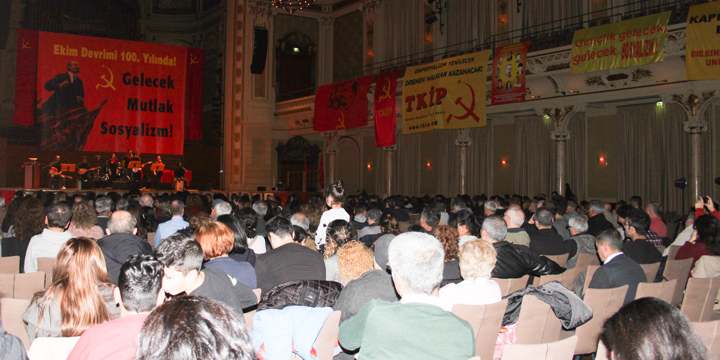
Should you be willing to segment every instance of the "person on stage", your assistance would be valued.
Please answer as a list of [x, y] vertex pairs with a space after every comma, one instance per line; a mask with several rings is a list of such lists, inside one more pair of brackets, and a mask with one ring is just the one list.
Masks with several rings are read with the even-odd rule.
[[77, 164], [76, 165], [76, 171], [78, 176], [78, 180], [83, 181], [87, 181], [91, 179], [92, 172], [91, 174], [90, 170], [90, 166], [87, 160], [86, 156], [83, 156], [81, 161]]
[[[131, 181], [136, 182], [141, 182], [143, 176], [143, 172], [142, 167], [141, 168], [133, 169], [128, 169], [127, 171]], [[132, 156], [130, 160], [131, 162], [136, 161], [140, 162], [141, 160], [140, 154], [139, 152], [135, 154], [133, 152]], [[129, 151], [132, 153], [132, 150]]]
[[109, 179], [112, 181], [117, 181], [119, 178], [119, 169], [120, 165], [117, 158], [114, 152], [111, 156], [110, 160], [108, 160], [107, 166]]
[[175, 182], [179, 181], [183, 181], [184, 183], [184, 187], [188, 186], [188, 182], [185, 177], [185, 173], [186, 169], [183, 167], [182, 162], [178, 162], [177, 168], [174, 171], [174, 178]]
[[[153, 173], [155, 185], [155, 189], [159, 189], [161, 183], [163, 172], [163, 170], [154, 170]], [[155, 165], [164, 164], [161, 158], [161, 156], [157, 156], [157, 157], [156, 161], [152, 164]]]
[[61, 169], [62, 165], [61, 164], [61, 159], [59, 155], [56, 155], [55, 160], [50, 164], [50, 168], [49, 172], [51, 176], [50, 185], [51, 189], [53, 186], [53, 184], [57, 184], [57, 187], [60, 188], [65, 189], [64, 180]]

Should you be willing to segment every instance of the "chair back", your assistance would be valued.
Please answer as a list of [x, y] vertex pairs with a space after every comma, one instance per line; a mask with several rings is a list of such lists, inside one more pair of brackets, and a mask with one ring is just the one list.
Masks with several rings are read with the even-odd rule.
[[501, 289], [502, 295], [503, 297], [516, 291], [523, 289], [527, 286], [529, 275], [526, 275], [520, 278], [510, 279], [505, 279], [493, 278], [491, 279], [498, 283]]
[[660, 262], [656, 263], [648, 264], [640, 264], [640, 265], [645, 273], [647, 278], [647, 282], [654, 282], [659, 268], [660, 266]]
[[682, 246], [672, 245], [667, 249], [669, 249], [668, 251], [667, 260], [675, 260], [675, 258], [677, 254], [681, 247]]
[[562, 340], [549, 343], [535, 344], [514, 344], [508, 345], [504, 348], [501, 360], [526, 360], [530, 359], [537, 360], [573, 360], [573, 351], [576, 347], [578, 340], [578, 336], [572, 336]]
[[720, 286], [720, 276], [712, 278], [689, 278], [682, 305], [681, 310], [692, 322], [701, 322], [710, 321], [713, 312], [713, 308]]
[[43, 271], [46, 275], [46, 281], [45, 288], [49, 287], [50, 284], [52, 284], [54, 271], [57, 262], [57, 258], [37, 258], [38, 266], [38, 271]]
[[710, 278], [720, 276], [720, 256], [708, 255], [703, 255], [696, 261], [693, 268], [691, 272], [691, 276], [695, 278]]
[[556, 341], [560, 338], [561, 323], [554, 313], [550, 305], [540, 300], [536, 297], [532, 295], [525, 295], [523, 299], [516, 329], [516, 344], [538, 344]]
[[715, 321], [699, 322], [692, 322], [693, 327], [705, 345], [711, 355], [716, 359], [720, 359], [720, 319]]
[[14, 288], [14, 293], [13, 297], [19, 299], [31, 299], [35, 293], [44, 289], [45, 287], [45, 282], [46, 274], [43, 272], [34, 272], [36, 273], [17, 274], [15, 275]]
[[645, 297], [655, 297], [663, 300], [669, 303], [671, 302], [676, 286], [677, 280], [670, 280], [657, 283], [647, 282], [649, 283], [639, 283], [636, 293], [635, 299], [639, 299]]
[[581, 273], [586, 271], [589, 265], [599, 265], [599, 261], [596, 254], [580, 253], [578, 256], [576, 264], [575, 269], [577, 273]]
[[147, 233], [147, 240], [151, 247], [154, 247], [154, 240], [156, 233], [157, 232], [151, 232]]
[[569, 255], [570, 254], [562, 254], [558, 255], [541, 255], [555, 262], [562, 267], [566, 267], [567, 262]]
[[14, 298], [14, 288], [15, 274], [8, 274], [0, 273], [0, 298]]
[[597, 349], [598, 340], [602, 330], [602, 326], [605, 320], [617, 312], [622, 307], [628, 288], [628, 284], [620, 287], [611, 289], [588, 289], [585, 294], [584, 301], [593, 311], [593, 319], [577, 328], [575, 333], [578, 337], [578, 342], [575, 351], [576, 355], [594, 353]]
[[574, 269], [568, 269], [561, 274], [553, 275], [545, 275], [540, 277], [536, 277], [533, 285], [537, 287], [548, 283], [552, 281], [557, 281], [567, 288], [572, 290], [573, 282], [578, 272]]
[[676, 306], [680, 305], [683, 296], [683, 292], [686, 286], [691, 266], [694, 259], [690, 258], [681, 260], [671, 260], [668, 258], [663, 274], [664, 277], [668, 280], [678, 279], [671, 304]]
[[7, 257], [0, 257], [0, 273], [5, 274], [14, 274], [19, 273], [20, 261], [20, 256], [9, 256]]
[[586, 276], [583, 288], [583, 294], [587, 293], [588, 288], [594, 274], [600, 267], [600, 265], [589, 265], [586, 272]]
[[484, 359], [492, 359], [496, 341], [506, 309], [508, 300], [506, 299], [496, 303], [485, 305], [471, 305], [455, 304], [452, 309], [453, 314], [468, 322], [472, 326], [475, 336], [476, 350], [476, 354]]
[[27, 352], [30, 346], [30, 342], [26, 326], [22, 319], [22, 315], [27, 309], [30, 304], [30, 299], [16, 299], [4, 298], [0, 300], [0, 317], [5, 331], [10, 334], [14, 335], [21, 339]]
[[332, 360], [334, 356], [334, 350], [338, 340], [338, 332], [341, 316], [341, 311], [335, 311], [329, 314], [315, 341], [314, 348], [315, 348], [318, 360]]

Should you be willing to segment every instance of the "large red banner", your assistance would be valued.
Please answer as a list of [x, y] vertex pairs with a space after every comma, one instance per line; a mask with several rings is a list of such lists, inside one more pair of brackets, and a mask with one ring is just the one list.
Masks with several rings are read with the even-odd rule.
[[[40, 149], [50, 150], [124, 152], [131, 148], [142, 153], [182, 154], [187, 121], [187, 130], [193, 133], [192, 138], [199, 138], [198, 125], [201, 111], [203, 50], [136, 42], [42, 32], [36, 36], [37, 69], [23, 69], [25, 82], [34, 75], [36, 94], [34, 107], [34, 121], [41, 129]], [[29, 125], [27, 109], [16, 109], [15, 122]], [[19, 75], [16, 88], [28, 88]], [[28, 36], [27, 31], [17, 37]]]
[[525, 102], [525, 82], [527, 59], [527, 53], [531, 42], [522, 42], [501, 47], [496, 50], [493, 61], [492, 86], [492, 105], [517, 102]]
[[375, 134], [375, 139], [376, 147], [380, 147], [391, 146], [395, 144], [396, 120], [396, 92], [397, 78], [400, 72], [400, 69], [382, 73], [378, 75], [374, 96]]
[[362, 127], [367, 125], [368, 117], [368, 103], [367, 94], [372, 83], [374, 75], [369, 75], [363, 77], [347, 81], [324, 85], [319, 88], [316, 95], [315, 104], [314, 124], [313, 129], [316, 131], [327, 131]]

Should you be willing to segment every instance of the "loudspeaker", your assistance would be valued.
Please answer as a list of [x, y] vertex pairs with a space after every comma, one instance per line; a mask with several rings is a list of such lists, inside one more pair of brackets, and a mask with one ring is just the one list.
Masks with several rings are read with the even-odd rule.
[[252, 74], [262, 74], [264, 70], [267, 56], [268, 38], [268, 31], [266, 28], [256, 27], [254, 29], [254, 41], [252, 61], [250, 68]]

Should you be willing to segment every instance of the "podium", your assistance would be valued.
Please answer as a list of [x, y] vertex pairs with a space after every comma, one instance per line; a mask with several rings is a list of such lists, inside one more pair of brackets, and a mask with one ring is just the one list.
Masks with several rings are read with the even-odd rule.
[[37, 158], [30, 158], [31, 162], [23, 164], [24, 170], [24, 189], [40, 189], [40, 176], [39, 167], [36, 162]]

